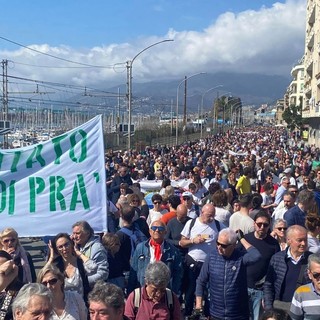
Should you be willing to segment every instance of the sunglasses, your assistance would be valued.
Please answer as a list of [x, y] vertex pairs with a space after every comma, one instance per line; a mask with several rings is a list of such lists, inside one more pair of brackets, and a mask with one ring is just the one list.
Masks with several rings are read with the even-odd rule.
[[226, 249], [233, 244], [223, 244], [217, 241], [216, 242], [217, 246], [219, 246], [224, 249]]
[[49, 284], [51, 286], [56, 284], [58, 280], [57, 278], [52, 278], [54, 279], [51, 279], [47, 281], [43, 281], [42, 283], [45, 287], [46, 286]]
[[157, 204], [161, 204], [161, 201], [155, 201], [152, 203]]
[[150, 229], [155, 232], [156, 231], [161, 232], [165, 231], [165, 227], [163, 226], [151, 226], [151, 228]]
[[320, 273], [312, 273], [311, 271], [312, 276], [317, 280], [320, 278]]
[[15, 242], [17, 240], [14, 238], [10, 238], [9, 239], [5, 239], [4, 238], [3, 243]]
[[183, 200], [187, 201], [191, 199], [190, 197], [183, 197]]
[[69, 248], [70, 246], [70, 242], [68, 242], [59, 246], [57, 246], [58, 251], [59, 250], [62, 250], [64, 248]]
[[279, 227], [275, 229], [277, 229], [277, 230], [281, 231], [285, 231], [288, 229], [285, 227]]
[[139, 202], [139, 200], [133, 200], [130, 202]]
[[266, 223], [259, 222], [255, 224], [260, 228], [262, 227], [265, 228], [269, 227], [269, 224], [267, 223]]

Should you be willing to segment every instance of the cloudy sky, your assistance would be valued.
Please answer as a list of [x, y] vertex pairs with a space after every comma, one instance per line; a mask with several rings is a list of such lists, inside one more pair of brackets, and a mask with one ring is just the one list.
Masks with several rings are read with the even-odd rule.
[[9, 59], [8, 76], [99, 88], [126, 83], [126, 73], [125, 62], [153, 43], [167, 39], [175, 41], [160, 44], [149, 49], [137, 57], [133, 65], [133, 73], [134, 81], [141, 82], [156, 80], [177, 79], [199, 72], [213, 73], [219, 71], [246, 72], [289, 76], [291, 67], [300, 59], [304, 51], [304, 43], [306, 0], [285, 0], [277, 2], [270, 0], [103, 0], [31, 1], [11, 0], [2, 2], [0, 25], [0, 60]]

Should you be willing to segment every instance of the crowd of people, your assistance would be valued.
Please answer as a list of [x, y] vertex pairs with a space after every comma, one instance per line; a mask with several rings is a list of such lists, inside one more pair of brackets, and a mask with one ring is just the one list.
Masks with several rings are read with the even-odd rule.
[[146, 148], [143, 152], [131, 151], [106, 152], [107, 215], [108, 229], [104, 234], [96, 234], [88, 221], [79, 221], [70, 227], [71, 234], [59, 233], [49, 241], [46, 265], [36, 274], [30, 254], [21, 246], [17, 231], [8, 226], [0, 234], [0, 320], [58, 319], [79, 320], [86, 319], [196, 319], [200, 317], [217, 320], [302, 319], [318, 319], [320, 312], [320, 218], [319, 214], [320, 194], [320, 150], [313, 146], [308, 146], [295, 135], [290, 135], [283, 129], [244, 128], [173, 147], [160, 146]]

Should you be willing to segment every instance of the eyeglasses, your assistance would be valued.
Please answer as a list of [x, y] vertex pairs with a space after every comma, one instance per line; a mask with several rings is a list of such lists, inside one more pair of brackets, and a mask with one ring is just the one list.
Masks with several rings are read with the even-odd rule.
[[190, 197], [183, 197], [183, 200], [187, 201], [191, 199]]
[[157, 204], [161, 204], [161, 201], [155, 201], [152, 203]]
[[269, 227], [269, 224], [267, 223], [266, 223], [259, 222], [255, 224], [260, 228], [262, 227], [265, 228]]
[[155, 232], [156, 231], [161, 232], [165, 231], [165, 227], [163, 226], [151, 226], [150, 229]]
[[56, 284], [58, 280], [57, 278], [52, 278], [54, 279], [51, 279], [47, 281], [43, 281], [42, 283], [45, 287], [46, 286], [49, 284], [51, 286]]
[[279, 227], [275, 229], [277, 229], [277, 230], [281, 231], [285, 231], [288, 229], [285, 227]]
[[320, 278], [320, 273], [313, 273], [310, 271], [313, 277], [317, 280]]
[[226, 249], [233, 244], [223, 244], [217, 241], [216, 242], [217, 246], [219, 246], [224, 249]]
[[65, 242], [67, 243], [57, 246], [58, 251], [59, 250], [62, 250], [64, 248], [69, 248], [70, 246], [70, 242]]
[[4, 238], [3, 243], [15, 242], [17, 240], [14, 238], [10, 238], [9, 239], [5, 239]]
[[139, 200], [133, 200], [130, 202], [139, 202]]

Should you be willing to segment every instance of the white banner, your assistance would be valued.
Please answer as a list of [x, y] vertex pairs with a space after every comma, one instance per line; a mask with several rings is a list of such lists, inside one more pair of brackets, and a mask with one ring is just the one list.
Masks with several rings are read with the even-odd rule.
[[35, 236], [54, 235], [60, 232], [71, 232], [72, 224], [80, 220], [87, 220], [96, 232], [106, 231], [106, 190], [103, 133], [101, 116], [97, 116], [84, 124], [72, 130], [45, 142], [35, 145], [17, 149], [0, 150], [0, 228], [13, 227], [18, 232], [19, 236]]

